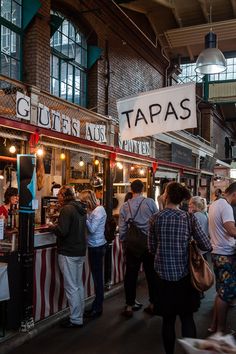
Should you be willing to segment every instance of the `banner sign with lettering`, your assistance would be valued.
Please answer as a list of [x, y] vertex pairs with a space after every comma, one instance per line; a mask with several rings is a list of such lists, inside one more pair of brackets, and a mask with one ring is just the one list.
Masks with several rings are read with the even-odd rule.
[[89, 123], [86, 123], [86, 137], [84, 137], [88, 140], [94, 141], [102, 143], [106, 143], [107, 142], [106, 135], [106, 127], [105, 125], [101, 125]]
[[119, 118], [120, 132], [122, 140], [129, 140], [138, 137], [151, 136], [160, 133], [180, 130], [197, 127], [196, 108], [196, 101], [195, 84], [183, 84], [152, 91], [123, 99], [117, 100], [117, 106]]
[[[80, 137], [80, 123], [79, 119], [70, 117], [58, 111], [52, 110], [48, 107], [38, 102], [37, 111], [37, 126], [48, 129], [77, 137]], [[16, 96], [16, 116], [21, 119], [29, 121], [31, 120], [31, 98], [17, 91]], [[86, 123], [86, 134], [85, 138], [88, 140], [94, 141], [102, 143], [107, 143], [106, 134], [106, 124], [98, 124]]]
[[128, 151], [134, 153], [141, 154], [139, 155], [149, 156], [150, 154], [150, 143], [146, 141], [128, 140], [121, 140], [120, 134], [119, 136], [119, 148], [124, 149], [122, 150]]

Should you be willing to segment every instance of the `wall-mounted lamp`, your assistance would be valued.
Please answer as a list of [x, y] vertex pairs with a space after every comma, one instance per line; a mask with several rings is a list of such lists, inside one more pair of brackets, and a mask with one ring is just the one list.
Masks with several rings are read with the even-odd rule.
[[84, 162], [82, 157], [80, 157], [80, 159], [79, 166], [82, 167], [85, 165], [85, 162]]

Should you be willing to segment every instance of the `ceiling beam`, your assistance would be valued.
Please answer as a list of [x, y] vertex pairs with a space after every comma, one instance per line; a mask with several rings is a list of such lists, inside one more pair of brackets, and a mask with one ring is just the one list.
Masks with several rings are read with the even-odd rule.
[[[205, 0], [198, 0], [198, 1], [200, 4], [204, 17], [207, 23], [208, 21], [209, 23], [209, 12], [207, 8], [207, 5]], [[233, 1], [235, 0], [230, 0]]]
[[174, 8], [173, 3], [172, 1], [166, 0], [154, 0], [152, 1], [158, 4], [166, 7], [167, 7], [171, 9]]
[[234, 17], [236, 17], [236, 1], [235, 0], [231, 0], [231, 3], [233, 11]]
[[[172, 8], [172, 12], [174, 16], [176, 21], [180, 28], [184, 27], [183, 26], [182, 20], [179, 14], [178, 10], [175, 5], [175, 7]], [[191, 62], [192, 61], [194, 60], [194, 57], [191, 49], [189, 45], [186, 46]]]

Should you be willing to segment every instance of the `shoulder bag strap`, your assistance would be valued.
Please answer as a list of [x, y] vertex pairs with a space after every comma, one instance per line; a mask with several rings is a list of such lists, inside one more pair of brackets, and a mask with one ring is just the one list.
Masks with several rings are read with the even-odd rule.
[[193, 240], [193, 223], [192, 214], [187, 212], [186, 211], [187, 219], [188, 227], [190, 239], [190, 241]]
[[128, 202], [128, 205], [129, 209], [132, 221], [133, 219], [134, 221], [136, 217], [141, 206], [141, 205], [145, 199], [145, 196], [140, 203], [133, 217], [132, 215], [131, 208], [128, 200], [127, 204]]

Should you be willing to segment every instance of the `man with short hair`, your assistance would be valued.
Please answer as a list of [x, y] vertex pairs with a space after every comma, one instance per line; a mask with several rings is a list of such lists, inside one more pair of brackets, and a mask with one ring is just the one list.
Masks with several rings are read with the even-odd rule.
[[226, 326], [227, 314], [230, 303], [236, 298], [236, 250], [235, 246], [236, 230], [232, 205], [236, 204], [236, 182], [233, 182], [225, 191], [224, 199], [223, 197], [213, 202], [209, 209], [209, 231], [213, 249], [212, 252], [212, 258], [216, 280], [216, 288], [217, 294], [215, 300], [212, 324], [208, 331], [213, 332], [224, 332]]
[[142, 195], [144, 187], [142, 181], [137, 179], [131, 183], [131, 190], [133, 194], [133, 197], [123, 204], [120, 210], [119, 221], [119, 236], [121, 241], [124, 242], [126, 265], [126, 270], [124, 282], [126, 301], [125, 309], [122, 313], [125, 317], [129, 318], [133, 316], [133, 307], [135, 306], [136, 290], [136, 286], [139, 270], [142, 263], [148, 284], [150, 305], [145, 310], [147, 313], [152, 314], [154, 301], [156, 292], [155, 281], [154, 260], [153, 256], [149, 253], [148, 248], [140, 255], [137, 255], [136, 253], [125, 246], [127, 239], [126, 240], [127, 235], [129, 220], [130, 219], [134, 218], [135, 225], [142, 231], [143, 235], [147, 238], [149, 227], [149, 220], [152, 215], [158, 211], [157, 207], [153, 199], [143, 197]]

